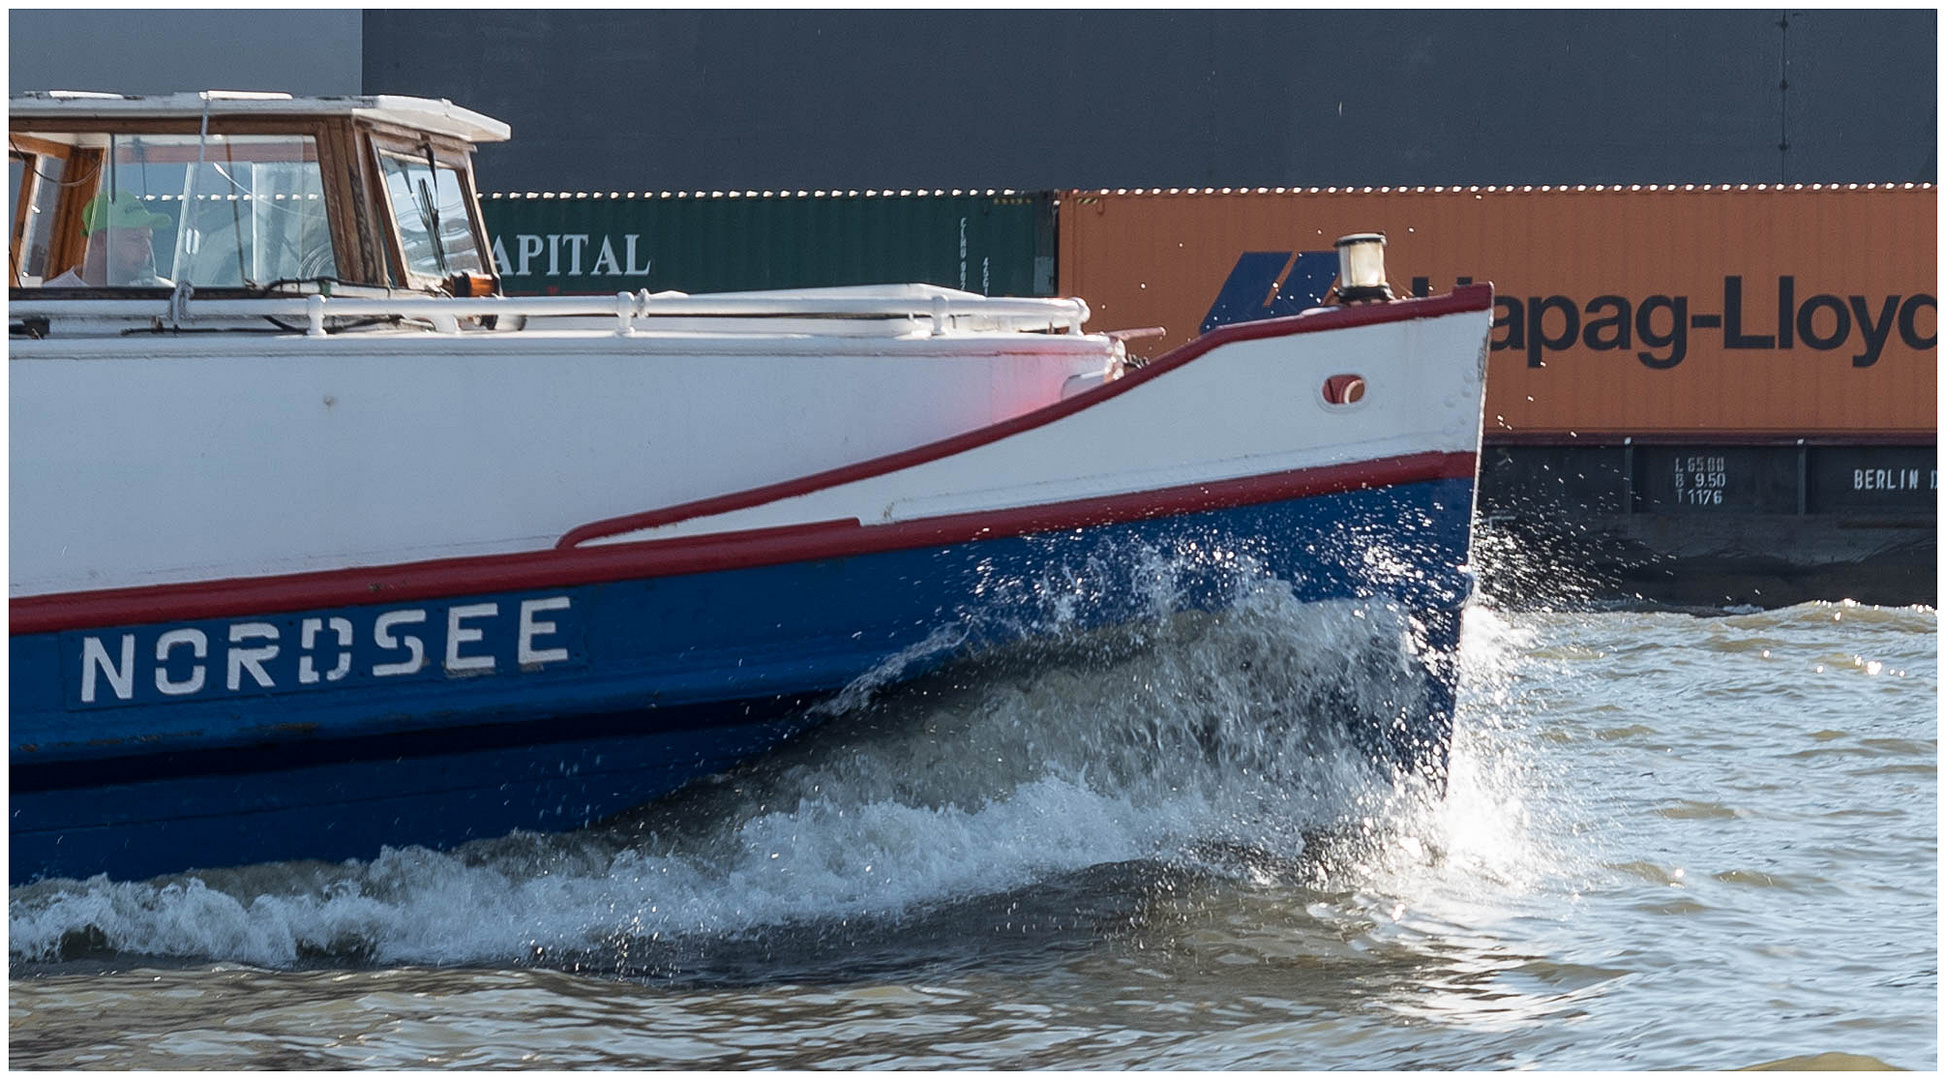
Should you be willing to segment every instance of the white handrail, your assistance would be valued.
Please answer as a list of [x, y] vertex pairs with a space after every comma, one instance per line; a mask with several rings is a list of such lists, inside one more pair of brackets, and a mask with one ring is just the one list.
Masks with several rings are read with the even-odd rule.
[[923, 322], [938, 332], [955, 316], [1003, 320], [1022, 326], [1062, 327], [1077, 335], [1091, 314], [1086, 303], [1078, 298], [1019, 298], [951, 297], [942, 294], [890, 297], [652, 295], [645, 291], [610, 296], [445, 298], [435, 297], [382, 298], [303, 296], [250, 299], [183, 298], [179, 303], [154, 299], [40, 299], [29, 296], [9, 299], [9, 318], [110, 319], [182, 321], [279, 317], [303, 324], [311, 333], [322, 333], [325, 318], [405, 317], [442, 322], [490, 315], [552, 317], [595, 316], [616, 318], [618, 333], [631, 332], [637, 319], [687, 317], [904, 317]]

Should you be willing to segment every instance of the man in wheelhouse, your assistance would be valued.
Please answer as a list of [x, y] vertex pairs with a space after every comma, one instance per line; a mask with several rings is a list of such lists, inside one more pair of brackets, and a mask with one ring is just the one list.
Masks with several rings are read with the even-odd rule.
[[175, 225], [174, 219], [165, 214], [151, 212], [137, 196], [126, 192], [111, 196], [105, 192], [94, 197], [81, 211], [81, 227], [87, 242], [82, 263], [45, 283], [49, 287], [172, 287], [176, 283], [157, 274], [152, 230]]

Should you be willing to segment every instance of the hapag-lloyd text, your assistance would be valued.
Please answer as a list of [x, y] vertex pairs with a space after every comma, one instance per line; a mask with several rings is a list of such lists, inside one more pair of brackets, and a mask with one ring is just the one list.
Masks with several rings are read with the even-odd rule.
[[[1547, 356], [1576, 349], [1625, 352], [1653, 370], [1675, 368], [1689, 355], [1692, 330], [1721, 332], [1724, 350], [1793, 350], [1801, 345], [1817, 351], [1849, 351], [1852, 367], [1871, 368], [1894, 338], [1914, 351], [1932, 350], [1937, 345], [1936, 298], [1931, 293], [1842, 294], [1801, 290], [1795, 274], [1776, 277], [1774, 294], [1746, 293], [1744, 277], [1730, 274], [1722, 279], [1721, 306], [1712, 312], [1686, 294], [1656, 294], [1635, 298], [1613, 293], [1582, 301], [1563, 295], [1496, 295], [1491, 351], [1524, 351], [1528, 367], [1545, 367]], [[1243, 252], [1221, 286], [1200, 328], [1203, 333], [1225, 324], [1294, 315], [1317, 303], [1337, 270], [1336, 252], [1285, 252]], [[1410, 294], [1428, 296], [1434, 287], [1429, 277], [1413, 277]], [[1472, 284], [1474, 277], [1461, 276], [1456, 284]]]
[[1643, 365], [1657, 369], [1673, 368], [1687, 358], [1690, 330], [1720, 330], [1725, 350], [1792, 350], [1800, 344], [1817, 351], [1849, 350], [1853, 367], [1871, 367], [1895, 335], [1906, 347], [1920, 352], [1937, 347], [1936, 297], [1925, 293], [1873, 296], [1818, 293], [1799, 300], [1795, 276], [1778, 276], [1773, 303], [1747, 298], [1741, 276], [1725, 276], [1720, 313], [1692, 312], [1690, 296], [1656, 294], [1637, 300], [1614, 294], [1596, 296], [1584, 304], [1565, 296], [1497, 296], [1492, 351], [1524, 350], [1529, 367], [1544, 367], [1547, 355], [1580, 347], [1593, 351], [1631, 351]]

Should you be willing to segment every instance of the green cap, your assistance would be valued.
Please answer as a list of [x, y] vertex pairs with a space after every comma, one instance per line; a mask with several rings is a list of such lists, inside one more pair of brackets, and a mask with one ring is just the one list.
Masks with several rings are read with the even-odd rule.
[[127, 192], [119, 193], [112, 199], [104, 192], [94, 197], [83, 209], [81, 215], [83, 235], [91, 235], [102, 229], [152, 229], [175, 223], [168, 215], [150, 212], [139, 197]]

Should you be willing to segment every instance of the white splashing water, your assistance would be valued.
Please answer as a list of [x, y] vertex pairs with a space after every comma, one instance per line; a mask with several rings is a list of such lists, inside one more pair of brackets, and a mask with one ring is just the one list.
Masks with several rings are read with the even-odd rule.
[[[1202, 852], [1232, 844], [1281, 860], [1297, 860], [1318, 829], [1364, 834], [1359, 875], [1404, 890], [1426, 868], [1429, 849], [1481, 879], [1503, 883], [1521, 874], [1524, 776], [1493, 731], [1461, 726], [1445, 798], [1390, 781], [1338, 734], [1345, 714], [1384, 714], [1415, 689], [1410, 619], [1382, 605], [1346, 602], [1299, 605], [1279, 583], [1265, 582], [1221, 615], [1181, 614], [1113, 632], [1071, 635], [1057, 646], [934, 677], [870, 702], [865, 688], [813, 736], [761, 763], [601, 826], [563, 836], [519, 833], [446, 852], [390, 848], [371, 862], [272, 864], [137, 883], [46, 882], [12, 891], [9, 923], [11, 956], [30, 963], [83, 952], [230, 960], [283, 967], [317, 957], [378, 963], [506, 964], [544, 953], [598, 950], [611, 941], [750, 934], [778, 925], [898, 914], [917, 906], [1015, 890], [1052, 876], [1130, 859], [1206, 867]], [[1472, 611], [1462, 650], [1472, 696], [1492, 685], [1511, 632], [1488, 612]], [[1466, 710], [1469, 722], [1495, 714], [1489, 688], [1485, 707]]]

